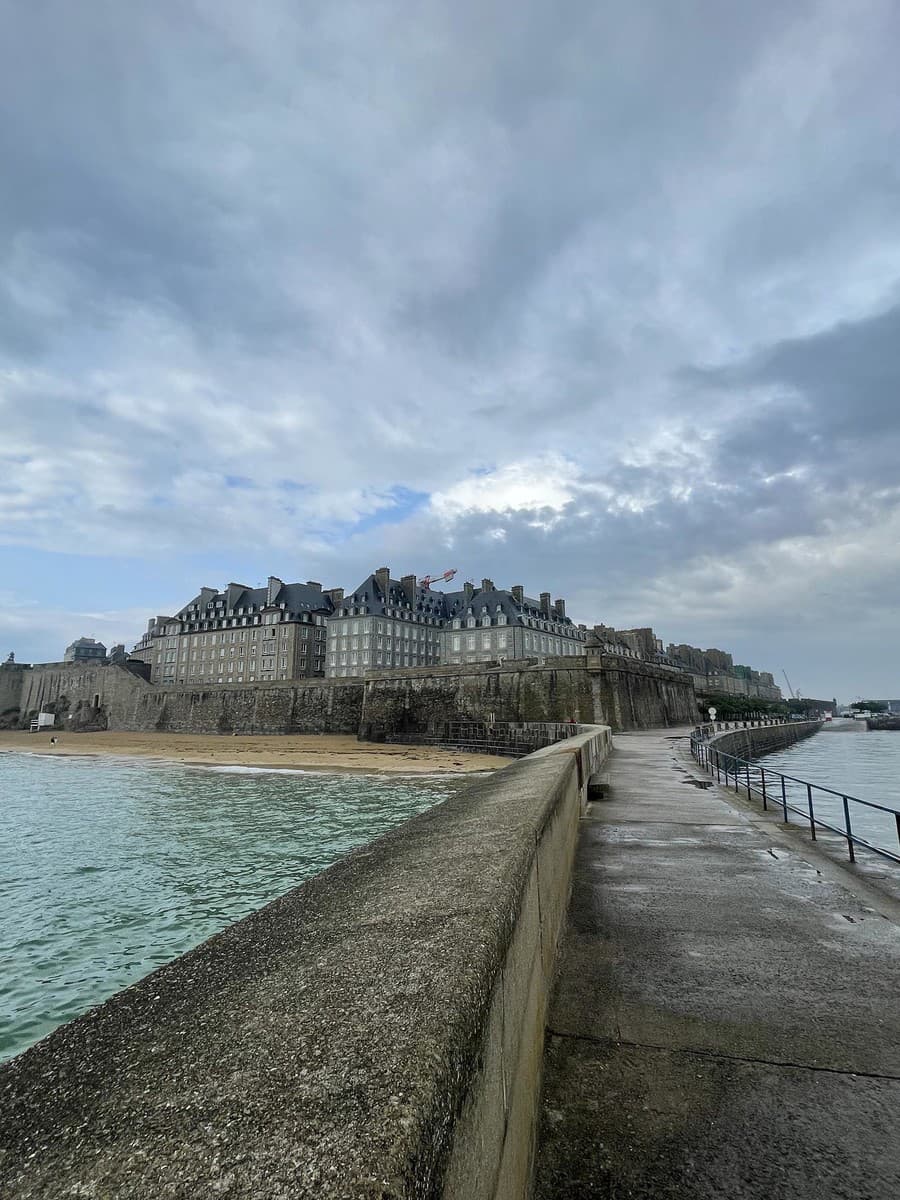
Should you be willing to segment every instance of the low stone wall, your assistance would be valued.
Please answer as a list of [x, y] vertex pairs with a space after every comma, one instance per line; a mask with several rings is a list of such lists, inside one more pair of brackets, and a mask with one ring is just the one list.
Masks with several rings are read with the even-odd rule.
[[736, 729], [717, 734], [709, 739], [709, 745], [724, 753], [745, 759], [752, 759], [769, 752], [781, 750], [818, 732], [821, 728], [821, 721], [804, 721], [772, 725]]
[[451, 800], [412, 820], [44, 1039], [0, 1070], [0, 1194], [19, 1197], [115, 1196], [119, 1200], [164, 1196], [298, 1197], [322, 1200], [519, 1200], [529, 1192], [547, 1000], [570, 889], [572, 865], [587, 782], [609, 752], [610, 730], [596, 727], [477, 782]]

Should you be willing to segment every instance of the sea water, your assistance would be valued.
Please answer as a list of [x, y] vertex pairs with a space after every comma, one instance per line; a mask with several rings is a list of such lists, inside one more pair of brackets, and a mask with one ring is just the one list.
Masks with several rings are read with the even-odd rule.
[[[784, 750], [764, 755], [757, 760], [759, 765], [835, 791], [839, 795], [833, 796], [813, 789], [815, 814], [841, 830], [845, 829], [842, 798], [844, 794], [900, 811], [900, 731], [867, 731], [863, 721], [837, 721], [824, 725], [820, 732]], [[852, 831], [861, 837], [894, 853], [900, 852], [896, 820], [893, 815], [852, 802], [849, 806]], [[803, 807], [808, 803], [804, 785], [788, 782], [788, 803]], [[791, 821], [802, 822], [803, 818], [792, 814]]]
[[340, 856], [455, 793], [466, 782], [462, 776], [397, 777], [231, 768], [196, 768], [137, 760], [0, 753], [0, 1060], [12, 1056], [67, 1021], [330, 865]]

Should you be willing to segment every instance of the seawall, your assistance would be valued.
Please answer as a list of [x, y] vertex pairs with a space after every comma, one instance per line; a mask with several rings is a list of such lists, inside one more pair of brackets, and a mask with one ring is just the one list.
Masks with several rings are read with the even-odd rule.
[[766, 753], [784, 749], [797, 742], [814, 735], [821, 729], [822, 723], [818, 721], [789, 722], [788, 723], [736, 729], [717, 734], [709, 739], [709, 744], [723, 753], [746, 759], [751, 759]]
[[610, 729], [596, 727], [511, 765], [381, 838], [56, 1032], [0, 1070], [0, 1193], [24, 1197], [114, 1196], [127, 1200], [159, 1195], [409, 1200], [521, 1200], [531, 1180], [547, 1001], [569, 894], [573, 859], [588, 780], [609, 753]]
[[56, 712], [63, 728], [105, 728], [130, 732], [241, 733], [353, 733], [365, 740], [392, 737], [419, 739], [436, 735], [449, 722], [558, 722], [597, 723], [621, 730], [687, 724], [697, 719], [692, 676], [648, 663], [609, 656], [595, 658], [526, 660], [458, 667], [414, 668], [347, 679], [314, 679], [234, 685], [161, 687], [151, 684], [125, 667], [113, 665], [47, 664], [24, 671], [20, 688], [21, 723], [40, 710]]

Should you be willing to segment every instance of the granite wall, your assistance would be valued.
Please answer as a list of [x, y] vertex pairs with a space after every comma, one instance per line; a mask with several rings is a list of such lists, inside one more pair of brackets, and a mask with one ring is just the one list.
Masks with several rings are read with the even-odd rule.
[[350, 733], [367, 740], [429, 737], [452, 722], [574, 722], [606, 724], [616, 729], [645, 728], [690, 723], [697, 719], [691, 677], [634, 660], [606, 656], [597, 660], [563, 658], [456, 667], [413, 668], [361, 679], [303, 680], [253, 684], [171, 688], [152, 685], [124, 665], [45, 664], [24, 672], [20, 705], [23, 725], [39, 711], [53, 711], [64, 728], [199, 733]]

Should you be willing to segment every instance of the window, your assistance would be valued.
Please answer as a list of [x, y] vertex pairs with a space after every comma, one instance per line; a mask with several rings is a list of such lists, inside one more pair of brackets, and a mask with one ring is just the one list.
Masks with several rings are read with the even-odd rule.
[[482, 650], [489, 650], [491, 647], [491, 634], [486, 632], [482, 634]]
[[476, 648], [476, 636], [473, 634], [469, 634], [466, 639], [467, 645], [467, 650], [474, 651]]
[[459, 652], [461, 648], [461, 639], [460, 635], [454, 635], [452, 638], [452, 651]]

